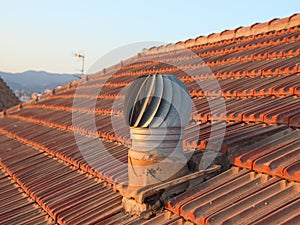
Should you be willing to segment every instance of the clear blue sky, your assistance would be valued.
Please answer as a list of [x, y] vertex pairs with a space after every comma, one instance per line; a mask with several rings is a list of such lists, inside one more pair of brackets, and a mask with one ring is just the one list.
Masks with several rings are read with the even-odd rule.
[[83, 49], [87, 57], [86, 63], [88, 68], [101, 56], [120, 46], [136, 42], [149, 41], [175, 42], [228, 29], [250, 25], [256, 22], [264, 22], [276, 18], [280, 18], [289, 16], [300, 11], [300, 2], [295, 0], [291, 1], [267, 0], [250, 0], [246, 1], [240, 0], [215, 1], [187, 0], [183, 1], [175, 0], [170, 1], [156, 0], [147, 1], [139, 0], [129, 1], [73, 0], [0, 0], [0, 71], [13, 72], [21, 72], [27, 70], [42, 70], [60, 73], [77, 73], [80, 68], [80, 63], [72, 56], [72, 52]]

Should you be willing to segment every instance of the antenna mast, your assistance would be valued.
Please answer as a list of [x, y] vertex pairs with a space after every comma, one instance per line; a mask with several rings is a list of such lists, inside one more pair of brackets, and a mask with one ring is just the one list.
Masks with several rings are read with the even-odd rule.
[[84, 74], [84, 70], [85, 56], [83, 53], [75, 53], [75, 57], [82, 59], [82, 64], [81, 73], [82, 77]]

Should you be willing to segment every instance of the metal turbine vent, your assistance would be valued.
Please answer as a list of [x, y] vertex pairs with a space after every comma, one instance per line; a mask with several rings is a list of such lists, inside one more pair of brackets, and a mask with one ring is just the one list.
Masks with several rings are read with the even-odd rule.
[[125, 98], [124, 113], [126, 122], [130, 127], [130, 132], [132, 141], [132, 145], [128, 153], [128, 166], [129, 186], [146, 186], [172, 179], [188, 174], [187, 161], [183, 153], [182, 143], [184, 128], [189, 122], [192, 105], [191, 99], [187, 90], [183, 83], [177, 77], [170, 75], [163, 75], [157, 74], [139, 77], [132, 83], [128, 90]]
[[170, 75], [163, 75], [157, 74], [155, 75], [143, 76], [134, 81], [128, 90], [125, 100], [125, 109], [124, 111], [126, 123], [131, 127], [151, 128], [168, 127], [185, 127], [189, 122], [189, 117], [191, 112], [192, 104], [190, 96], [185, 86], [177, 77]]

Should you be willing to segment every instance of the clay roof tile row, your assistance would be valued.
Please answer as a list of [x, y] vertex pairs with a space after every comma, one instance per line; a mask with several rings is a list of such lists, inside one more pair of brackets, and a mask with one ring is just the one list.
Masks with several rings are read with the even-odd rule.
[[[174, 198], [166, 204], [168, 209], [188, 220], [198, 224], [219, 224], [223, 223], [238, 224], [262, 224], [266, 221], [271, 224], [281, 222], [292, 223], [299, 218], [299, 209], [298, 207], [300, 194], [299, 189], [299, 183], [291, 182], [290, 183], [277, 177], [273, 177], [263, 174], [259, 174], [246, 169], [241, 169], [234, 167], [229, 170], [197, 186], [189, 191]], [[282, 211], [287, 212], [284, 216]], [[282, 214], [281, 218], [278, 214]]]

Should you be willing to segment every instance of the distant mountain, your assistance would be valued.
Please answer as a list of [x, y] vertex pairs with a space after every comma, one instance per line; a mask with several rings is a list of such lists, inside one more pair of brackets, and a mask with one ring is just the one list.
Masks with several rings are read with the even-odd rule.
[[0, 70], [0, 76], [8, 85], [12, 90], [22, 90], [28, 92], [42, 92], [46, 89], [50, 89], [50, 90], [55, 88], [58, 86], [62, 86], [72, 81], [79, 79], [79, 75], [77, 74], [58, 74], [50, 73], [43, 71], [32, 71], [31, 70], [21, 73], [9, 73], [1, 72]]

